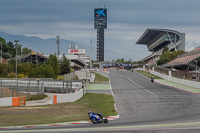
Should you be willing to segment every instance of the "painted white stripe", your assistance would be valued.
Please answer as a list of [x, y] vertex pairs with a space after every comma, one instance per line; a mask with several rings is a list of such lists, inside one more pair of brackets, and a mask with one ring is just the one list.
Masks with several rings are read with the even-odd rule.
[[152, 95], [156, 97], [159, 97], [157, 95], [150, 91], [139, 85], [133, 81], [129, 78], [128, 77], [129, 81], [130, 81], [137, 86], [141, 88]]
[[146, 89], [143, 89], [146, 91], [153, 95], [153, 96], [158, 97], [157, 95]]
[[133, 81], [129, 78], [127, 79], [137, 86], [143, 89], [144, 89], [144, 88]]
[[157, 95], [150, 91], [139, 85], [133, 81], [129, 78], [124, 76], [113, 74], [111, 75], [116, 76], [117, 76], [121, 77], [126, 78], [134, 84], [140, 88], [141, 88], [155, 97], [159, 97]]

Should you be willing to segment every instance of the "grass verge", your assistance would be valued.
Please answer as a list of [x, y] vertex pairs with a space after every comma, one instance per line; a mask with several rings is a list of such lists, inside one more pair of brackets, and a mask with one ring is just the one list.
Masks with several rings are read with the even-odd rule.
[[94, 74], [95, 74], [95, 83], [105, 82], [109, 82], [109, 78], [106, 77], [100, 74], [94, 72], [90, 72]]
[[96, 94], [91, 93], [87, 94], [79, 100], [75, 102], [71, 103], [65, 103], [53, 105], [40, 106], [28, 107], [1, 107], [0, 110], [0, 127], [7, 126], [14, 126], [27, 125], [42, 124], [57, 123], [75, 121], [85, 120], [89, 120], [87, 112], [90, 110], [96, 112], [103, 113], [105, 117], [107, 117], [113, 115], [117, 115], [117, 112], [115, 111], [114, 104], [114, 100], [112, 96], [113, 95], [100, 94]]
[[149, 78], [151, 78], [153, 75], [154, 79], [161, 79], [161, 78], [148, 72], [143, 71], [139, 70], [136, 71], [138, 72]]

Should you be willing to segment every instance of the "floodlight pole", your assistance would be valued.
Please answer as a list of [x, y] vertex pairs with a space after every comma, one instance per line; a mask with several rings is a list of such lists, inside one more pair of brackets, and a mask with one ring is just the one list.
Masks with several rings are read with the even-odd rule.
[[91, 43], [90, 52], [90, 70], [92, 67], [92, 40], [89, 42]]
[[17, 42], [19, 42], [19, 40], [14, 40], [16, 43], [16, 80], [17, 78]]

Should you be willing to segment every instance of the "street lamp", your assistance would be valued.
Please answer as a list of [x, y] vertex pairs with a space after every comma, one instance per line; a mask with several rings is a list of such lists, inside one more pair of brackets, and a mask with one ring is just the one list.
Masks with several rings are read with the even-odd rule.
[[17, 78], [17, 42], [19, 42], [19, 40], [14, 40], [16, 43], [16, 80]]
[[2, 62], [2, 42], [0, 42], [1, 44], [1, 64]]

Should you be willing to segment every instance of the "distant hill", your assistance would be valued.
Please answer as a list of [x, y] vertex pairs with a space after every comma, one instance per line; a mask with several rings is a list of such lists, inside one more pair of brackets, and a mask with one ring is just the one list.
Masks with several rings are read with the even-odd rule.
[[[47, 55], [57, 53], [57, 51], [56, 38], [44, 39], [37, 37], [32, 36], [16, 35], [9, 34], [4, 32], [0, 32], [0, 37], [2, 37], [7, 41], [5, 42], [10, 42], [8, 41], [14, 42], [14, 40], [19, 40], [19, 43], [24, 46], [21, 47], [26, 47], [31, 49], [34, 51], [38, 51], [43, 52], [44, 55]], [[86, 49], [86, 53], [89, 57], [90, 53], [90, 44], [87, 45], [79, 44], [75, 42], [63, 39], [61, 39], [60, 44], [60, 54], [67, 54], [68, 50], [68, 46], [71, 44], [76, 45], [78, 45], [80, 49]], [[119, 55], [119, 53], [111, 50], [105, 50], [105, 56], [109, 58], [105, 58], [105, 60], [111, 60], [117, 55]], [[96, 45], [93, 44], [92, 51], [92, 57], [95, 61], [96, 59]]]
[[[27, 47], [35, 51], [39, 51], [44, 53], [45, 54], [55, 54], [53, 53], [57, 52], [56, 38], [44, 39], [37, 37], [32, 36], [30, 37], [22, 35], [16, 35], [8, 34], [4, 32], [0, 32], [0, 36], [3, 37], [6, 41], [6, 42], [10, 41], [14, 42], [14, 40], [20, 40], [20, 42], [18, 42], [24, 46], [22, 47]], [[78, 44], [79, 46], [79, 48], [84, 48], [88, 49], [88, 46], [76, 43], [77, 42], [68, 41], [70, 40], [61, 39], [60, 44], [60, 53], [63, 54], [63, 53], [67, 54], [68, 46], [68, 45], [73, 44], [73, 45]]]

